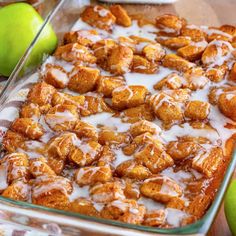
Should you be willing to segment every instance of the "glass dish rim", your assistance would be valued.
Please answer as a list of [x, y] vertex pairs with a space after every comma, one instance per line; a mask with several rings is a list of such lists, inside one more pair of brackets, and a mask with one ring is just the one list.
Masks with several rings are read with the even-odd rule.
[[[152, 233], [167, 234], [179, 234], [183, 235], [190, 234], [197, 234], [201, 233], [204, 235], [208, 232], [223, 200], [224, 195], [228, 186], [233, 173], [236, 166], [236, 149], [233, 148], [231, 159], [227, 168], [225, 172], [224, 176], [214, 200], [204, 216], [199, 220], [192, 224], [187, 225], [182, 227], [172, 228], [167, 229], [147, 226], [138, 225], [125, 223], [113, 220], [105, 219], [81, 214], [47, 207], [42, 206], [26, 202], [19, 201], [7, 198], [0, 196], [0, 201], [5, 202], [13, 206], [20, 207], [33, 210], [42, 210], [44, 212], [55, 213], [59, 217], [67, 216], [76, 219], [80, 219], [88, 221], [88, 223], [91, 222], [101, 223], [105, 225], [120, 227]], [[31, 52], [40, 36], [47, 24], [50, 24], [54, 17], [57, 13], [68, 0], [59, 0], [55, 7], [50, 11], [48, 15], [45, 19], [39, 31], [27, 49], [22, 57], [17, 64], [0, 94], [0, 112], [7, 99], [6, 95], [9, 91], [12, 84], [17, 78], [26, 61], [29, 57]], [[37, 211], [35, 212], [37, 215]], [[1, 205], [0, 208], [1, 211]]]

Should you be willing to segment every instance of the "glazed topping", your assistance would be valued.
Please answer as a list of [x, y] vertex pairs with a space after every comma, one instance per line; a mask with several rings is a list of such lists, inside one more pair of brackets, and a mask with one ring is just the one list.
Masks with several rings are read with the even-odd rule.
[[[133, 20], [121, 6], [113, 5], [109, 9], [102, 6], [88, 6], [70, 32], [65, 33], [63, 45], [58, 47], [54, 55], [47, 58], [37, 74], [33, 75], [10, 96], [11, 105], [4, 109], [4, 120], [13, 121], [9, 129], [3, 128], [6, 133], [3, 140], [3, 146], [6, 152], [0, 164], [0, 190], [3, 196], [69, 211], [131, 223], [163, 228], [178, 227], [194, 222], [203, 216], [210, 205], [223, 177], [225, 168], [229, 162], [229, 154], [231, 150], [231, 137], [235, 132], [236, 111], [235, 62], [235, 52], [232, 43], [233, 35], [228, 33], [224, 26], [217, 28], [189, 25], [185, 19], [169, 14], [157, 17], [155, 24], [145, 23], [141, 20]], [[18, 100], [24, 103], [21, 109], [17, 109]]]

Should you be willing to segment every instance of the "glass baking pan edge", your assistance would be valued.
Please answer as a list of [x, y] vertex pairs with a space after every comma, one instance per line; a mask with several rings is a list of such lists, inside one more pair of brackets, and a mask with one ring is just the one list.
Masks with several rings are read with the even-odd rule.
[[[69, 235], [92, 235], [114, 235], [161, 235], [165, 234], [172, 235], [206, 235], [214, 219], [217, 214], [232, 175], [236, 166], [236, 152], [234, 151], [231, 160], [227, 169], [223, 180], [212, 204], [205, 215], [198, 221], [192, 224], [180, 228], [164, 229], [130, 224], [83, 215], [45, 207], [29, 203], [17, 201], [0, 196], [0, 221], [16, 224], [27, 227], [50, 233]], [[52, 24], [55, 19], [60, 19], [60, 14], [65, 14], [65, 8], [74, 1], [64, 0], [60, 0], [56, 6], [48, 15], [45, 19], [44, 23], [37, 35], [13, 71], [0, 95], [0, 112], [7, 104], [8, 94], [13, 90], [18, 83], [18, 81], [26, 80], [27, 76], [21, 77], [20, 72], [30, 55], [34, 46], [48, 22]], [[28, 74], [32, 72], [32, 67]]]

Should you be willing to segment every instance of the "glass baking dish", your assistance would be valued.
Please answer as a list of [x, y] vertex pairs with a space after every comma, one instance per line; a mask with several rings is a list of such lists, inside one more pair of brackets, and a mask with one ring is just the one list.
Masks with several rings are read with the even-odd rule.
[[[27, 229], [33, 229], [55, 235], [61, 234], [66, 235], [161, 235], [165, 234], [172, 235], [206, 235], [217, 213], [222, 201], [225, 192], [236, 165], [236, 153], [234, 152], [219, 190], [213, 203], [203, 218], [195, 223], [181, 228], [165, 229], [123, 223], [115, 221], [102, 219], [79, 214], [45, 207], [24, 202], [17, 201], [5, 198], [0, 196], [0, 217], [2, 222], [23, 226]], [[173, 13], [178, 14], [187, 19], [192, 23], [199, 25], [219, 25], [225, 23], [233, 23], [233, 10], [236, 6], [236, 2], [230, 0], [226, 1], [214, 0], [204, 0], [198, 1], [180, 0], [174, 4], [164, 5], [134, 5], [130, 4], [124, 6], [130, 14], [141, 13], [152, 20], [157, 15], [165, 13]], [[18, 85], [23, 83], [27, 80], [28, 76], [34, 72], [37, 68], [28, 68], [27, 72], [23, 76], [20, 72], [25, 64], [37, 40], [44, 29], [45, 25], [50, 22], [61, 41], [63, 33], [70, 30], [78, 18], [83, 6], [91, 2], [87, 0], [61, 0], [49, 13], [46, 17], [44, 24], [36, 37], [14, 70], [0, 96], [0, 111], [9, 106], [9, 95]], [[44, 2], [46, 8], [49, 1]], [[93, 4], [97, 1], [91, 1]]]

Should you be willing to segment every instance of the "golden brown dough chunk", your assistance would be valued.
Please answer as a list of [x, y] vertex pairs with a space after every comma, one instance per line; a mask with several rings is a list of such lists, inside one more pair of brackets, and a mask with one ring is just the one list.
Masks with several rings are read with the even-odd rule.
[[156, 44], [149, 44], [144, 47], [142, 51], [142, 52], [146, 59], [152, 62], [157, 62], [161, 61], [161, 60], [165, 55], [165, 51], [159, 43], [154, 43]]
[[189, 37], [192, 41], [196, 42], [203, 41], [205, 40], [205, 36], [206, 36], [204, 32], [198, 27], [193, 25], [187, 25], [181, 29], [181, 35], [187, 37]]
[[212, 41], [216, 40], [231, 41], [232, 37], [233, 36], [223, 31], [216, 27], [209, 27], [206, 32], [207, 36], [207, 38], [206, 36], [208, 42], [212, 42]]
[[144, 104], [146, 96], [148, 93], [148, 89], [147, 91], [146, 87], [138, 85], [133, 85], [129, 86], [126, 86], [120, 87], [112, 91], [112, 107], [121, 110], [126, 108], [138, 106]]
[[78, 139], [74, 133], [64, 133], [60, 135], [53, 137], [47, 144], [47, 149], [48, 155], [54, 158], [59, 158], [57, 159], [65, 160], [67, 157], [70, 151], [73, 146], [74, 140]]
[[121, 182], [115, 181], [114, 182], [98, 183], [89, 188], [89, 192], [93, 201], [100, 203], [106, 203], [111, 202], [115, 200], [122, 199], [124, 199], [123, 191]]
[[111, 13], [116, 17], [116, 24], [126, 27], [127, 27], [131, 26], [132, 22], [130, 17], [128, 15], [126, 10], [120, 5], [111, 5], [110, 8]]
[[229, 80], [231, 80], [235, 82], [236, 82], [236, 63], [234, 63], [229, 75]]
[[105, 145], [123, 145], [129, 142], [130, 138], [127, 133], [123, 132], [117, 132], [108, 127], [103, 127], [99, 133], [99, 135], [98, 139], [100, 144]]
[[100, 72], [98, 69], [82, 66], [77, 66], [71, 71], [70, 76], [70, 80], [68, 84], [68, 88], [73, 91], [80, 93], [85, 93], [94, 90], [97, 83]]
[[158, 173], [163, 170], [170, 166], [172, 166], [174, 163], [173, 159], [166, 153], [160, 145], [156, 145], [155, 143], [150, 143], [146, 145], [145, 145], [142, 149], [134, 154], [134, 155], [136, 162], [145, 166], [154, 174]]
[[92, 201], [89, 200], [84, 198], [79, 198], [70, 203], [69, 210], [73, 212], [75, 212], [81, 214], [86, 214], [84, 215], [99, 217], [99, 213], [95, 207], [94, 206], [92, 202]]
[[77, 107], [73, 105], [69, 105], [64, 104], [60, 105], [57, 105], [51, 108], [45, 116], [45, 121], [49, 126], [49, 127], [55, 131], [63, 131], [72, 130], [74, 127], [76, 123], [79, 118], [78, 112], [77, 111]]
[[[206, 77], [208, 77], [211, 81], [216, 83], [220, 82], [224, 79], [226, 74], [228, 71], [228, 66], [223, 64], [224, 65], [212, 67], [207, 69], [206, 73]], [[231, 80], [231, 75], [230, 78]], [[232, 74], [232, 71], [231, 72]]]
[[218, 106], [221, 112], [226, 116], [235, 121], [236, 121], [236, 95], [235, 91], [230, 92], [229, 90], [229, 92], [225, 92], [220, 95], [218, 101]]
[[185, 117], [190, 118], [192, 120], [203, 120], [207, 118], [210, 112], [210, 104], [208, 102], [204, 102], [196, 100], [194, 101], [190, 101], [186, 104], [185, 111], [184, 113]]
[[124, 78], [120, 76], [115, 76], [117, 77], [111, 76], [100, 76], [99, 80], [98, 78], [97, 91], [98, 93], [102, 93], [105, 97], [111, 97], [112, 95], [113, 90], [117, 88], [125, 85], [126, 83]]
[[144, 166], [140, 164], [134, 163], [136, 162], [132, 160], [128, 160], [123, 162], [116, 167], [116, 174], [121, 177], [126, 177], [132, 179], [139, 180], [143, 180], [151, 176], [152, 174], [149, 169]]
[[23, 105], [20, 111], [20, 116], [23, 118], [28, 118], [39, 119], [39, 118], [41, 114], [39, 106], [37, 104], [31, 103], [27, 104], [27, 103]]
[[185, 200], [180, 198], [175, 198], [173, 199], [166, 204], [167, 209], [168, 208], [172, 208], [180, 210], [185, 210], [186, 207], [184, 206], [189, 204], [187, 203], [189, 202], [185, 202]]
[[120, 45], [128, 47], [131, 49], [132, 49], [133, 52], [136, 52], [136, 43], [137, 45], [136, 41], [129, 37], [121, 36], [119, 38], [118, 36], [118, 41]]
[[103, 146], [102, 147], [102, 148], [98, 162], [97, 161], [97, 166], [105, 166], [109, 165], [112, 166], [112, 163], [116, 158], [114, 151], [109, 147], [111, 146], [105, 145]]
[[162, 92], [161, 93], [155, 94], [150, 97], [150, 104], [157, 117], [162, 120], [165, 125], [168, 125], [180, 122], [183, 120], [183, 113], [180, 104], [177, 102], [170, 96]]
[[136, 200], [140, 198], [140, 195], [139, 184], [134, 180], [128, 178], [126, 179], [125, 179], [124, 183], [122, 182], [125, 186], [124, 189], [124, 194], [126, 198], [130, 199], [134, 199]]
[[77, 184], [81, 186], [88, 185], [92, 185], [98, 182], [102, 182], [103, 183], [108, 181], [111, 180], [112, 176], [112, 172], [110, 166], [90, 166], [88, 167], [83, 167], [78, 169], [75, 173], [75, 180]]
[[78, 138], [83, 138], [87, 140], [91, 140], [96, 141], [98, 140], [98, 134], [96, 128], [92, 125], [83, 121], [79, 120], [78, 120], [73, 130], [73, 132], [75, 132]]
[[4, 168], [0, 171], [5, 171], [6, 173], [6, 180], [8, 184], [10, 184], [16, 180], [20, 179], [24, 179], [25, 180], [29, 179], [29, 168], [28, 157], [26, 154], [22, 153], [10, 153], [12, 154], [5, 155], [1, 161], [1, 168]]
[[47, 161], [44, 157], [40, 157], [36, 158], [30, 159], [29, 164], [29, 169], [31, 173], [34, 177], [36, 177], [44, 175], [55, 175], [55, 172], [50, 168], [52, 167], [48, 166]]
[[201, 147], [197, 142], [180, 140], [181, 141], [172, 141], [169, 143], [168, 143], [166, 152], [176, 161], [182, 160], [186, 158], [193, 157], [200, 148]]
[[101, 38], [96, 30], [92, 29], [90, 30], [83, 30], [73, 31], [65, 33], [64, 38], [64, 44], [75, 43], [82, 44], [80, 45], [87, 46], [91, 46], [97, 41], [101, 40]]
[[187, 60], [193, 62], [197, 60], [201, 59], [201, 57], [204, 51], [206, 46], [187, 45], [187, 46], [181, 48], [177, 50], [177, 55], [178, 55]]
[[111, 49], [109, 54], [107, 58], [107, 62], [108, 70], [112, 73], [116, 74], [117, 75], [121, 75], [129, 71], [133, 58], [133, 50], [128, 47], [120, 45], [119, 45], [112, 48]]
[[85, 101], [84, 105], [81, 110], [81, 115], [83, 116], [87, 116], [92, 115], [97, 113], [106, 112], [110, 112], [112, 113], [113, 111], [106, 103], [103, 97], [100, 95], [96, 93], [90, 93], [90, 92], [83, 96], [85, 96]]
[[158, 175], [154, 176], [149, 179], [146, 179], [143, 183], [140, 188], [141, 193], [145, 196], [153, 199], [154, 200], [164, 203], [168, 203], [170, 201], [174, 199], [182, 196], [182, 192], [183, 192], [182, 188], [172, 179], [166, 176]]
[[165, 94], [169, 96], [174, 99], [174, 101], [182, 103], [184, 103], [189, 100], [190, 96], [190, 92], [192, 92], [188, 89], [174, 89], [172, 90], [167, 90], [163, 91], [164, 93]]
[[112, 27], [116, 20], [116, 17], [107, 9], [99, 5], [95, 5], [97, 6], [89, 6], [82, 12], [81, 16], [82, 20], [90, 25], [104, 30], [109, 31], [113, 28]]
[[201, 60], [204, 65], [214, 65], [218, 63], [219, 63], [223, 64], [225, 59], [224, 57], [228, 55], [229, 54], [232, 47], [231, 44], [225, 41], [216, 41], [218, 40], [211, 42], [206, 48], [202, 55], [202, 56]]
[[21, 134], [31, 139], [39, 139], [44, 133], [44, 131], [41, 125], [38, 123], [29, 118], [18, 118], [12, 123], [11, 128], [12, 130]]
[[65, 104], [68, 105], [73, 105], [80, 109], [81, 109], [85, 102], [85, 98], [84, 95], [77, 95], [75, 96], [68, 94], [60, 92], [55, 92], [52, 98], [52, 104], [53, 106]]
[[147, 132], [153, 134], [159, 134], [161, 131], [160, 127], [153, 123], [146, 120], [142, 120], [140, 121], [139, 121], [135, 123], [130, 126], [130, 132], [133, 137], [135, 137], [142, 134]]
[[158, 16], [156, 19], [156, 27], [160, 30], [158, 33], [159, 35], [170, 36], [178, 36], [180, 33], [181, 28], [186, 25], [186, 20], [175, 15], [167, 14], [163, 14], [165, 15]]
[[102, 209], [101, 214], [102, 217], [108, 219], [116, 220], [132, 224], [141, 224], [143, 220], [146, 210], [144, 206], [143, 205], [139, 205], [136, 201], [132, 199], [133, 200], [126, 199], [128, 200], [116, 200], [108, 204]]
[[147, 59], [143, 57], [138, 55], [134, 55], [133, 58], [131, 69], [132, 72], [148, 74], [153, 74], [157, 72], [158, 70], [158, 65], [153, 62], [148, 61]]
[[174, 72], [172, 72], [172, 73], [168, 75], [158, 82], [153, 86], [155, 90], [168, 89], [178, 89], [182, 87], [184, 83], [184, 78], [182, 77], [178, 74]]
[[168, 54], [164, 57], [163, 62], [163, 66], [168, 68], [178, 70], [176, 71], [184, 72], [191, 68], [195, 66], [196, 65], [175, 54]]
[[96, 61], [99, 66], [106, 70], [108, 70], [108, 65], [107, 58], [110, 53], [112, 49], [118, 45], [117, 42], [112, 39], [108, 39], [110, 38], [106, 39], [103, 39], [98, 41], [92, 45], [92, 49], [94, 53], [94, 55], [97, 59], [97, 61]]
[[209, 150], [205, 150], [199, 151], [199, 153], [193, 158], [192, 163], [192, 167], [205, 175], [207, 176], [205, 177], [211, 177], [221, 164], [223, 159], [223, 152], [221, 148], [217, 147], [214, 147]]
[[209, 81], [205, 74], [204, 70], [200, 67], [195, 67], [188, 70], [184, 73], [184, 78], [187, 80], [185, 86], [186, 87], [190, 89], [195, 91], [196, 90], [201, 89], [205, 87]]
[[159, 226], [164, 225], [164, 224], [166, 220], [166, 211], [162, 209], [158, 210], [155, 210], [149, 211], [145, 214], [144, 219], [144, 220], [143, 224], [147, 226]]
[[155, 117], [153, 112], [149, 105], [145, 104], [126, 109], [122, 111], [121, 116], [122, 121], [125, 122], [134, 123], [143, 120], [153, 121]]
[[5, 150], [10, 153], [15, 152], [18, 148], [23, 149], [25, 149], [25, 145], [26, 137], [18, 133], [14, 132], [10, 130], [8, 130], [4, 136], [3, 139], [2, 143], [4, 150]]
[[49, 156], [47, 160], [47, 162], [51, 169], [58, 175], [60, 175], [62, 172], [64, 168], [65, 164], [65, 160], [53, 157], [54, 156]]
[[191, 39], [188, 37], [180, 36], [178, 37], [158, 37], [157, 36], [156, 41], [159, 43], [164, 46], [174, 50], [184, 47], [190, 44], [191, 43]]
[[190, 204], [187, 209], [187, 211], [188, 213], [197, 217], [197, 219], [201, 218], [205, 213], [206, 211], [209, 207], [212, 201], [211, 197], [209, 195], [201, 194], [197, 196], [196, 196]]
[[66, 178], [60, 176], [48, 175], [50, 176], [45, 175], [44, 176], [40, 176], [35, 179], [33, 183], [32, 192], [32, 203], [49, 207], [54, 208], [66, 210], [68, 208], [69, 202], [68, 196], [72, 191], [72, 184], [70, 180]]
[[51, 100], [53, 95], [56, 91], [56, 89], [52, 86], [48, 84], [45, 82], [39, 82], [35, 84], [30, 90], [27, 97], [28, 101], [29, 102], [37, 104], [40, 106], [46, 105], [51, 103]]
[[56, 88], [62, 89], [66, 87], [69, 81], [69, 78], [67, 73], [64, 69], [64, 68], [58, 65], [48, 64], [47, 63], [45, 67], [42, 71], [41, 69], [41, 76], [44, 81], [49, 84], [50, 84]]
[[101, 150], [101, 146], [98, 142], [94, 141], [82, 142], [78, 139], [76, 142], [76, 146], [71, 149], [69, 154], [68, 156], [71, 161], [75, 163], [80, 167], [89, 165], [93, 162], [99, 158], [99, 154]]
[[5, 197], [10, 198], [17, 201], [30, 201], [31, 189], [30, 185], [22, 180], [17, 180], [10, 185], [3, 191], [2, 196]]
[[54, 54], [56, 58], [65, 60], [66, 61], [71, 62], [82, 61], [80, 62], [94, 63], [96, 62], [96, 58], [88, 48], [84, 46], [77, 43], [72, 43], [61, 46], [59, 46], [56, 50]]
[[235, 36], [236, 34], [236, 27], [232, 25], [230, 25], [224, 24], [226, 25], [222, 25], [219, 29], [224, 32], [233, 36]]

